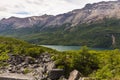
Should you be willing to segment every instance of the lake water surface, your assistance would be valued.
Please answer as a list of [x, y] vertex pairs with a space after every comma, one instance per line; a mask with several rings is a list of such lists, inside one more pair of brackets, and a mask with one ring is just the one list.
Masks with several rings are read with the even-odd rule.
[[[79, 50], [82, 46], [67, 46], [55, 45], [40, 45], [42, 46], [54, 49], [60, 51], [75, 50]], [[106, 50], [108, 49], [102, 48], [92, 48], [90, 49], [99, 50]]]

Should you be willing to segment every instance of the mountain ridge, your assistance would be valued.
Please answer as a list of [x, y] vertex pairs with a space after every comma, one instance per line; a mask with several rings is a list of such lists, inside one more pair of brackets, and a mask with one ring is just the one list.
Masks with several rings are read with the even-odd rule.
[[120, 14], [119, 16], [120, 10], [120, 2], [119, 0], [117, 1], [107, 1], [109, 2], [104, 1], [97, 3], [90, 4], [86, 4], [84, 8], [74, 10], [67, 13], [61, 14], [55, 15], [57, 16], [51, 15], [45, 15], [47, 14], [40, 16], [35, 16], [23, 18], [11, 17], [7, 19], [3, 19], [0, 21], [0, 25], [10, 25], [11, 23], [12, 27], [19, 28], [28, 27], [32, 27], [32, 26], [37, 24], [43, 26], [47, 27], [50, 26], [57, 26], [62, 25], [66, 23], [71, 23], [71, 26], [75, 26], [79, 24], [86, 23], [90, 23], [101, 20], [105, 18], [111, 18], [115, 17], [116, 18], [120, 18]]

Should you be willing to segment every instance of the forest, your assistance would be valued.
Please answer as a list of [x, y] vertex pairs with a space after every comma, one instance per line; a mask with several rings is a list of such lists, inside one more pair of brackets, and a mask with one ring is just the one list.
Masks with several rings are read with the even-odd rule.
[[[92, 22], [88, 24], [84, 23], [83, 24], [79, 24], [73, 27], [69, 27], [72, 25], [69, 23], [67, 23], [60, 26], [50, 26], [43, 29], [40, 27], [44, 27], [40, 25], [33, 25], [33, 27], [27, 28], [12, 29], [8, 29], [4, 31], [0, 31], [0, 35], [3, 36], [13, 37], [24, 40], [33, 44], [37, 44], [42, 45], [46, 44], [55, 45], [78, 45], [82, 46], [86, 45], [90, 47], [108, 48], [120, 48], [120, 27], [119, 29], [120, 23], [120, 19], [116, 19], [114, 18], [106, 19], [106, 18], [101, 21], [97, 22]], [[112, 44], [113, 42], [112, 36], [114, 36], [115, 40], [114, 39], [115, 44]], [[9, 26], [7, 27], [11, 27], [13, 26]]]

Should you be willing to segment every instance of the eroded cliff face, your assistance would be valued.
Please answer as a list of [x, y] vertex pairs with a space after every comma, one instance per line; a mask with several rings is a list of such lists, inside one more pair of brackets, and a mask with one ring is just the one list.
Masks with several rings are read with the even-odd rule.
[[115, 46], [116, 44], [116, 39], [114, 35], [112, 34], [111, 38], [112, 36], [112, 46]]
[[6, 26], [12, 26], [14, 28], [32, 27], [35, 25], [38, 25], [46, 27], [53, 26], [55, 27], [57, 25], [61, 25], [67, 23], [71, 23], [71, 26], [76, 26], [77, 24], [86, 23], [90, 23], [101, 20], [105, 18], [120, 18], [120, 2], [119, 0], [117, 1], [102, 2], [91, 4], [87, 4], [84, 8], [71, 11], [71, 12], [66, 13], [55, 16], [51, 15], [35, 16], [31, 17], [23, 18], [12, 17], [7, 19], [2, 19], [0, 22], [0, 28], [2, 28]]
[[29, 27], [33, 27], [33, 25], [37, 24], [41, 24], [41, 25], [46, 23], [46, 22], [49, 17], [53, 17], [50, 15], [45, 15], [41, 16], [36, 16], [24, 18], [11, 17], [7, 19], [5, 19], [5, 18], [0, 21], [0, 27], [7, 25], [5, 26], [11, 26], [16, 29], [17, 28]]

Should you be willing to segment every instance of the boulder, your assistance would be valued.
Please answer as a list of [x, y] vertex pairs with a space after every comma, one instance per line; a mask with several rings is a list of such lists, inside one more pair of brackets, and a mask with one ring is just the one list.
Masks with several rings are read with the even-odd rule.
[[26, 75], [13, 73], [3, 73], [5, 74], [0, 74], [0, 80], [35, 80], [34, 77]]
[[24, 57], [23, 56], [15, 55], [8, 55], [10, 56], [10, 60], [9, 58], [8, 63], [13, 64], [11, 65], [16, 65], [20, 64], [24, 61]]
[[51, 57], [49, 53], [44, 53], [40, 55], [40, 58], [42, 62], [47, 63], [51, 61]]
[[62, 69], [53, 69], [49, 71], [48, 74], [48, 78], [50, 78], [52, 80], [57, 80], [62, 76], [64, 75], [64, 70]]
[[55, 62], [50, 62], [46, 64], [47, 70], [49, 71], [55, 68]]
[[61, 80], [69, 80], [67, 79], [63, 76], [62, 76], [58, 79]]
[[78, 79], [82, 76], [80, 72], [76, 70], [73, 70], [70, 74], [70, 75], [68, 79], [69, 80], [80, 80]]
[[25, 63], [28, 64], [34, 64], [35, 62], [34, 58], [33, 58], [29, 56], [25, 58]]

